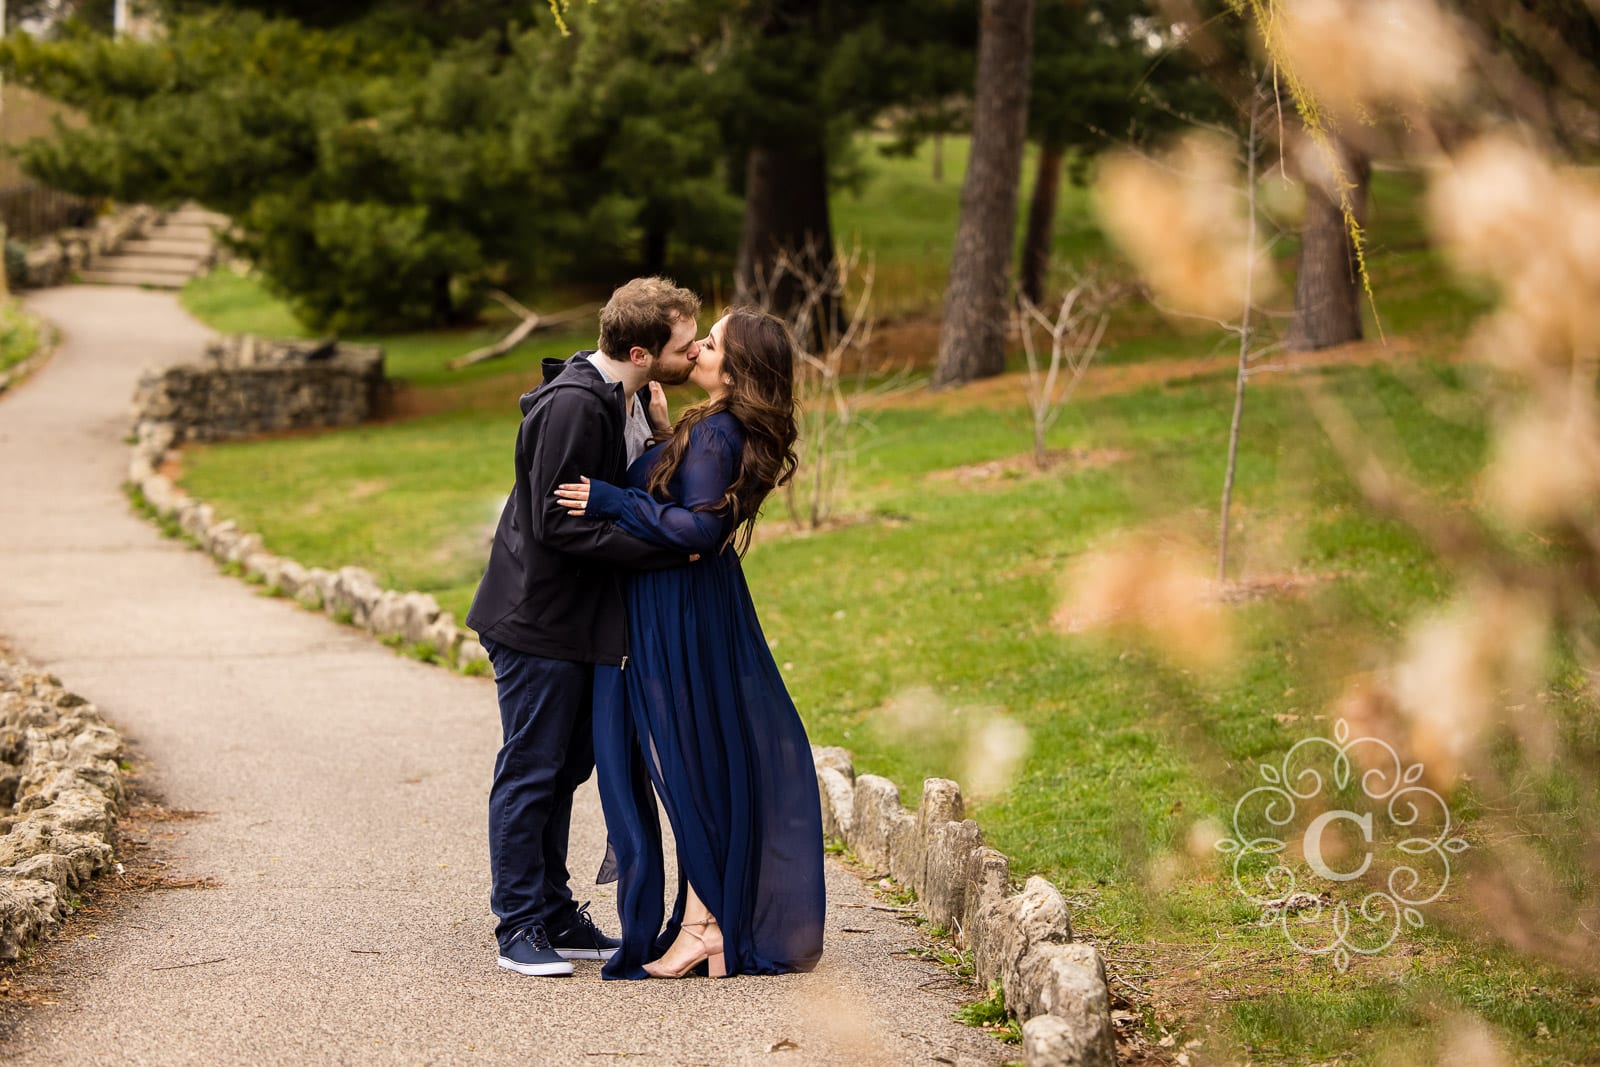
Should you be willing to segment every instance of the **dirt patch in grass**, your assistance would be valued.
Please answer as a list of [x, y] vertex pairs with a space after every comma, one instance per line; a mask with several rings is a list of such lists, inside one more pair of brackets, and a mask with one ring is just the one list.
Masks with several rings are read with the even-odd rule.
[[[1080, 399], [1126, 393], [1154, 385], [1180, 386], [1232, 371], [1238, 366], [1235, 353], [1168, 360], [1146, 360], [1124, 364], [1100, 363], [1089, 368], [1073, 396]], [[875, 409], [935, 409], [948, 413], [975, 410], [1008, 410], [1026, 402], [1027, 372], [1017, 371], [963, 385], [958, 389], [936, 391], [906, 390], [863, 399], [863, 407]], [[1291, 380], [1294, 373], [1328, 367], [1361, 366], [1410, 360], [1421, 356], [1421, 347], [1412, 338], [1391, 338], [1386, 342], [1370, 341], [1338, 346], [1311, 353], [1285, 354], [1254, 366], [1252, 381], [1264, 384]]]
[[[937, 363], [941, 318], [932, 315], [886, 319], [875, 324], [866, 350], [865, 361], [869, 372], [880, 373], [892, 371], [931, 371]], [[1113, 318], [1103, 342], [1107, 351], [1122, 343], [1145, 340], [1157, 336], [1173, 336], [1172, 327], [1162, 316], [1146, 305], [1139, 303], [1126, 306]], [[1013, 356], [1021, 351], [1020, 334], [1008, 326], [1007, 347]], [[1141, 363], [1152, 363], [1158, 369], [1171, 361], [1146, 359], [1125, 364], [1130, 368]], [[859, 363], [849, 361], [843, 370], [848, 374], [860, 370]], [[1231, 361], [1231, 356], [1216, 357]]]
[[816, 525], [794, 519], [785, 512], [784, 517], [762, 518], [755, 526], [753, 542], [760, 542], [791, 538], [804, 538], [869, 524], [876, 524], [888, 527], [903, 526], [911, 521], [910, 517], [896, 513], [868, 513], [862, 512], [829, 516]]
[[1317, 585], [1350, 577], [1355, 572], [1344, 570], [1324, 573], [1292, 572], [1254, 575], [1230, 580], [1215, 591], [1216, 599], [1226, 603], [1239, 603], [1300, 594]]
[[929, 482], [951, 482], [970, 487], [1042, 476], [1064, 469], [1077, 472], [1105, 467], [1133, 457], [1133, 452], [1116, 449], [1079, 449], [1050, 449], [1046, 454], [1046, 466], [1041, 469], [1030, 452], [995, 460], [932, 471], [925, 476]]
[[[869, 370], [929, 370], [936, 364], [941, 323], [937, 318], [907, 318], [875, 324], [867, 349], [866, 359]], [[853, 373], [861, 368], [852, 364], [846, 371]]]

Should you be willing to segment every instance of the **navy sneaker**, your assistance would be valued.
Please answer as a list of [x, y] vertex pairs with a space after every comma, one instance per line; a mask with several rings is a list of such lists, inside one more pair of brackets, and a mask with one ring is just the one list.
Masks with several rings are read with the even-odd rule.
[[577, 910], [570, 921], [563, 927], [552, 931], [551, 938], [555, 953], [567, 960], [610, 960], [621, 945], [621, 940], [609, 937], [598, 928], [589, 915], [589, 902], [585, 902]]
[[537, 924], [517, 930], [500, 951], [497, 962], [500, 967], [530, 976], [570, 976], [573, 972], [573, 966], [553, 949], [543, 927]]

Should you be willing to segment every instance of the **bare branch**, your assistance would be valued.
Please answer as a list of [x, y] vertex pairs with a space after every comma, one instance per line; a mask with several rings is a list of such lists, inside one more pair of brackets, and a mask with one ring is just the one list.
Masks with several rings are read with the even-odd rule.
[[[867, 349], [873, 335], [872, 301], [875, 290], [875, 263], [856, 246], [824, 257], [816, 243], [782, 252], [754, 280], [751, 297], [770, 312], [778, 309], [780, 284], [785, 291], [786, 318], [798, 343], [795, 389], [801, 424], [800, 472], [785, 490], [790, 512], [796, 521], [813, 529], [821, 526], [830, 515], [838, 479], [850, 452], [850, 437], [860, 422], [861, 401], [880, 390], [867, 387]], [[844, 372], [850, 359], [857, 361], [854, 379], [847, 379]]]
[[[1217, 582], [1225, 583], [1231, 501], [1237, 466], [1238, 447], [1254, 327], [1252, 317], [1257, 256], [1246, 255], [1246, 273], [1240, 323], [1236, 331], [1239, 342], [1234, 404], [1230, 426], [1225, 476], [1220, 509], [1217, 570]], [[1245, 158], [1248, 231], [1246, 249], [1254, 249], [1257, 238], [1257, 155], [1264, 88], [1258, 72], [1251, 95]]]
[[523, 319], [538, 317], [536, 313], [526, 307], [506, 293], [498, 289], [489, 290], [488, 295]]
[[535, 332], [555, 328], [593, 315], [600, 309], [598, 304], [586, 305], [544, 317], [527, 308], [504, 292], [492, 290], [487, 294], [521, 317], [519, 324], [498, 341], [450, 360], [446, 365], [448, 369], [455, 370], [503, 356], [513, 350]]
[[[1048, 461], [1044, 434], [1053, 427], [1100, 348], [1109, 319], [1108, 307], [1122, 294], [1122, 287], [1106, 283], [1098, 267], [1079, 272], [1063, 292], [1054, 315], [1046, 314], [1024, 294], [1017, 293], [1015, 319], [1022, 341], [1027, 367], [1025, 386], [1033, 427], [1035, 465], [1042, 469]], [[1042, 372], [1034, 328], [1041, 328], [1052, 344], [1048, 364]], [[1064, 386], [1060, 382], [1064, 367], [1068, 376]]]

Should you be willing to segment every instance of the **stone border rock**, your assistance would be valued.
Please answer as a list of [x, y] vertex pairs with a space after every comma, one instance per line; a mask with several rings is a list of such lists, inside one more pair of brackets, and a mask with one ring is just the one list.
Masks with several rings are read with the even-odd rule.
[[471, 631], [458, 627], [452, 613], [442, 610], [433, 596], [422, 592], [386, 589], [370, 571], [350, 565], [334, 571], [308, 566], [266, 551], [260, 536], [240, 530], [232, 520], [218, 520], [211, 506], [185, 494], [159, 470], [178, 434], [171, 424], [144, 421], [138, 424], [128, 475], [129, 484], [139, 492], [145, 506], [162, 521], [171, 523], [219, 564], [274, 594], [292, 598], [304, 607], [365, 630], [424, 659], [436, 659], [467, 674], [488, 674], [488, 656]]
[[85, 699], [64, 689], [58, 678], [34, 669], [0, 649], [0, 830], [0, 960], [16, 960], [73, 909], [72, 894], [113, 863], [116, 820], [126, 800], [119, 760], [122, 740]]
[[959, 785], [947, 779], [926, 779], [920, 805], [914, 813], [903, 808], [895, 783], [875, 775], [855, 775], [851, 754], [842, 748], [813, 747], [825, 835], [842, 840], [868, 868], [885, 873], [914, 894], [923, 917], [950, 930], [958, 943], [973, 953], [976, 980], [984, 987], [999, 982], [1007, 1008], [1023, 1025], [1023, 1052], [1029, 1067], [1109, 1067], [1115, 1062], [1109, 991], [1103, 960], [1095, 945], [1074, 940], [1066, 901], [1049, 880], [1031, 876], [1019, 893], [1011, 893], [1008, 859], [985, 844], [976, 822], [966, 819]]
[[[952, 931], [956, 941], [973, 953], [976, 979], [985, 987], [999, 981], [1009, 1009], [1023, 1025], [1023, 1051], [1029, 1067], [1110, 1067], [1115, 1063], [1109, 992], [1103, 961], [1096, 946], [1073, 940], [1066, 900], [1048, 880], [1032, 876], [1018, 893], [1011, 893], [1008, 858], [984, 844], [978, 824], [966, 818], [959, 785], [947, 779], [926, 779], [919, 808], [913, 813], [901, 806], [898, 788], [885, 777], [856, 774], [850, 752], [841, 748], [813, 747], [825, 835], [843, 841], [867, 867], [887, 873], [914, 894], [925, 918]], [[265, 551], [259, 536], [239, 530], [231, 520], [218, 520], [210, 506], [185, 495], [159, 469], [177, 435], [170, 425], [145, 422], [138, 427], [128, 476], [154, 514], [176, 526], [223, 566], [303, 604], [380, 636], [428, 647], [466, 673], [484, 673], [489, 663], [481, 645], [427, 594], [383, 589], [371, 572], [351, 566], [334, 571], [308, 567]]]

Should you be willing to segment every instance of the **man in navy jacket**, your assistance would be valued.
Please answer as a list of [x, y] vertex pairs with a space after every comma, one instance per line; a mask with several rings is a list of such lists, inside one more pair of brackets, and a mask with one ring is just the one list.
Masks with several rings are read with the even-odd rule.
[[478, 633], [494, 667], [503, 731], [489, 800], [489, 844], [499, 966], [528, 975], [570, 975], [572, 959], [608, 959], [619, 943], [601, 932], [570, 894], [566, 861], [574, 789], [593, 773], [592, 692], [594, 664], [627, 665], [626, 622], [620, 571], [675, 566], [689, 562], [683, 553], [640, 541], [608, 522], [574, 518], [556, 501], [555, 487], [587, 475], [624, 485], [627, 467], [648, 438], [641, 392], [649, 381], [678, 384], [686, 380], [696, 354], [697, 296], [663, 278], [642, 278], [618, 288], [601, 311], [598, 351], [578, 353], [566, 362], [546, 361], [546, 382], [521, 397], [522, 420], [515, 447], [516, 483], [499, 520], [489, 562], [465, 622]]

